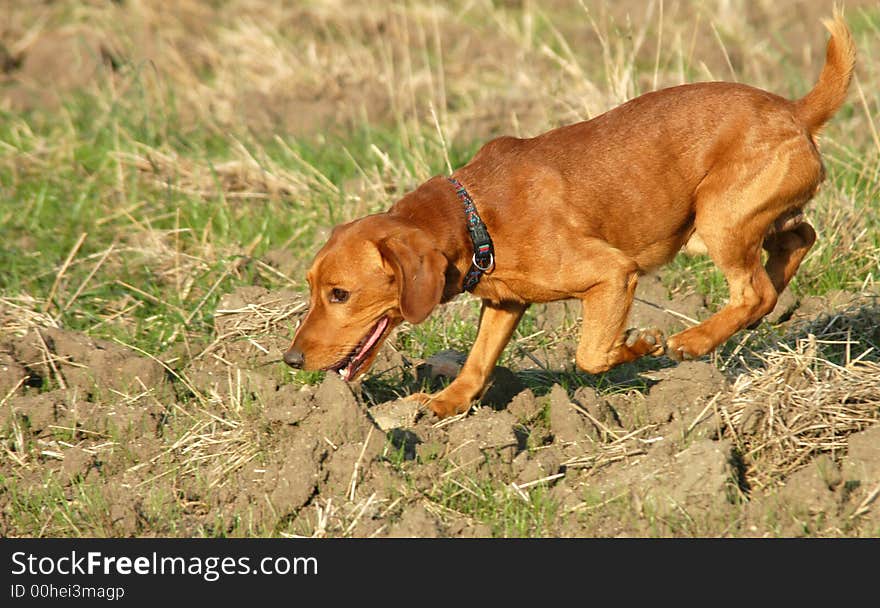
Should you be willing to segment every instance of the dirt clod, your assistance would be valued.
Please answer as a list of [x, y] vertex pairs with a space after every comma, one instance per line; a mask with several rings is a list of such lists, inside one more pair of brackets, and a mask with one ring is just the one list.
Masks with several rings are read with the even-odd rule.
[[251, 368], [264, 366], [278, 361], [282, 352], [288, 347], [291, 337], [289, 329], [307, 309], [307, 302], [301, 293], [288, 289], [272, 290], [258, 286], [244, 286], [222, 296], [218, 304], [214, 319], [215, 332], [218, 338], [215, 348], [225, 361]]
[[313, 409], [313, 389], [308, 386], [300, 387], [290, 384], [279, 387], [274, 391], [264, 396], [264, 416], [268, 421], [294, 425], [305, 419]]
[[728, 510], [730, 503], [730, 499], [736, 485], [736, 473], [732, 467], [730, 442], [703, 439], [695, 442], [683, 451], [672, 456], [666, 466], [656, 471], [648, 478], [644, 479], [648, 484], [643, 500], [652, 504], [663, 513], [680, 515], [682, 508], [686, 511], [711, 509], [716, 512]]
[[769, 314], [765, 316], [764, 321], [773, 324], [777, 324], [786, 320], [792, 316], [798, 305], [798, 298], [790, 289], [786, 289], [780, 295], [774, 308]]
[[843, 473], [846, 480], [858, 481], [864, 484], [880, 484], [880, 426], [876, 426], [848, 437], [848, 453], [844, 460]]
[[78, 446], [75, 446], [65, 451], [62, 467], [62, 474], [64, 479], [69, 481], [79, 476], [84, 474], [93, 461], [93, 456]]
[[49, 393], [26, 395], [10, 399], [6, 408], [7, 412], [22, 417], [26, 420], [31, 433], [37, 434], [49, 430], [50, 425], [56, 425], [65, 418], [68, 411], [68, 406], [61, 391], [54, 391]]
[[543, 407], [538, 401], [531, 389], [524, 389], [513, 398], [507, 406], [507, 410], [518, 419], [524, 421], [529, 421], [533, 419], [542, 411]]
[[408, 537], [435, 538], [441, 536], [443, 532], [441, 525], [435, 516], [431, 513], [420, 503], [417, 503], [404, 510], [399, 520], [393, 523], [388, 529], [386, 533], [387, 537], [395, 538]]
[[586, 441], [588, 430], [586, 419], [579, 413], [574, 408], [566, 390], [560, 384], [555, 384], [552, 388], [550, 394], [550, 429], [553, 434], [555, 442], [562, 443], [576, 443]]
[[47, 328], [40, 330], [32, 330], [22, 339], [12, 344], [14, 358], [22, 365], [43, 378], [51, 378], [64, 387], [80, 389], [84, 395], [99, 389], [105, 391], [113, 390], [124, 393], [140, 393], [147, 389], [157, 392], [166, 386], [166, 371], [159, 362], [141, 355], [129, 348], [109, 341], [93, 339], [83, 334], [52, 328]]
[[605, 429], [616, 429], [621, 428], [621, 423], [617, 413], [607, 400], [600, 398], [594, 389], [584, 386], [577, 389], [573, 397], [573, 402], [577, 404], [586, 411]]
[[[513, 469], [517, 483], [522, 484], [529, 483], [555, 475], [560, 471], [564, 456], [559, 446], [549, 446], [532, 452], [524, 451], [517, 455], [513, 462]], [[550, 480], [550, 485], [554, 484], [557, 480]]]
[[401, 399], [376, 405], [369, 409], [369, 414], [377, 426], [383, 431], [388, 431], [392, 429], [412, 426], [421, 413], [421, 405], [417, 402], [410, 399]]
[[462, 445], [469, 442], [473, 442], [482, 450], [497, 449], [514, 447], [519, 443], [513, 429], [516, 421], [509, 412], [494, 412], [489, 409], [481, 408], [474, 414], [449, 426], [448, 439], [451, 446]]
[[323, 470], [327, 475], [319, 484], [320, 493], [330, 496], [352, 497], [352, 489], [356, 492], [353, 496], [357, 497], [357, 488], [364, 480], [372, 462], [381, 452], [384, 444], [384, 440], [380, 433], [369, 434], [369, 442], [353, 443], [347, 443], [339, 446], [334, 450], [329, 450], [327, 459], [323, 464]]
[[0, 350], [0, 399], [4, 398], [10, 391], [25, 384], [30, 376], [29, 372], [8, 353]]
[[70, 27], [43, 31], [30, 43], [23, 54], [15, 59], [16, 68], [12, 73], [13, 77], [9, 97], [12, 107], [16, 109], [27, 109], [35, 107], [56, 107], [60, 102], [60, 93], [79, 89], [97, 80], [102, 61], [108, 50], [102, 43], [96, 32], [88, 27]]
[[838, 498], [834, 493], [835, 486], [829, 485], [829, 477], [832, 482], [841, 475], [835, 462], [823, 456], [816, 459], [806, 467], [796, 472], [788, 478], [779, 493], [779, 499], [790, 508], [803, 510], [812, 514], [824, 511], [833, 511], [837, 508]]
[[313, 398], [316, 410], [310, 417], [315, 431], [323, 434], [336, 445], [346, 442], [356, 442], [363, 441], [370, 429], [376, 427], [367, 414], [366, 409], [358, 400], [352, 390], [352, 386], [346, 383], [335, 374], [328, 374], [316, 391]]
[[706, 362], [693, 361], [681, 363], [677, 366], [654, 373], [651, 378], [662, 380], [650, 389], [646, 401], [646, 406], [652, 422], [665, 423], [675, 418], [683, 420], [690, 416], [689, 423], [701, 409], [700, 405], [708, 398], [726, 389], [728, 385], [725, 377], [715, 366]]
[[271, 503], [281, 512], [294, 513], [308, 502], [315, 492], [320, 479], [321, 465], [327, 453], [326, 444], [321, 445], [320, 440], [312, 436], [298, 438], [285, 451], [283, 458], [266, 472], [265, 479], [267, 485], [275, 484], [269, 495]]

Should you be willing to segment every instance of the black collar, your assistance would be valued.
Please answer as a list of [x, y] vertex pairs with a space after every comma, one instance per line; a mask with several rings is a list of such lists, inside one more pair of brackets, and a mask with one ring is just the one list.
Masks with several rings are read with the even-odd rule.
[[471, 266], [464, 280], [463, 289], [467, 291], [473, 291], [483, 274], [490, 274], [495, 267], [494, 256], [494, 250], [491, 238], [485, 225], [480, 218], [473, 200], [463, 185], [453, 177], [449, 177], [448, 181], [455, 187], [457, 195], [464, 205], [467, 227], [473, 246], [474, 253]]

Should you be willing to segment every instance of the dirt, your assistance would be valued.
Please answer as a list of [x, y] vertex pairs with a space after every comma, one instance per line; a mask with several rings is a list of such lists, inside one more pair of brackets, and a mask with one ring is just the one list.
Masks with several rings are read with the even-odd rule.
[[26, 368], [17, 362], [11, 353], [0, 351], [0, 395], [5, 395], [29, 379], [30, 375]]
[[671, 297], [660, 276], [655, 274], [640, 277], [629, 319], [630, 327], [647, 328], [657, 328], [664, 332], [667, 336], [683, 330], [692, 325], [694, 321], [699, 321], [708, 316], [709, 312], [702, 297], [696, 294], [684, 294]]
[[550, 391], [549, 402], [549, 425], [554, 441], [564, 445], [571, 444], [574, 448], [581, 442], [593, 441], [595, 437], [595, 430], [592, 437], [588, 434], [589, 422], [580, 412], [576, 410], [566, 390], [560, 384], [554, 384]]
[[772, 519], [780, 533], [786, 536], [804, 536], [813, 534], [818, 530], [830, 535], [851, 535], [858, 525], [873, 537], [880, 533], [880, 514], [875, 506], [880, 482], [880, 427], [874, 426], [864, 431], [848, 436], [845, 457], [836, 460], [829, 455], [820, 455], [795, 472], [778, 488], [753, 500], [747, 511], [748, 523], [746, 530], [756, 533]]
[[687, 435], [702, 436], [720, 427], [720, 422], [713, 412], [707, 416], [700, 416], [708, 402], [713, 398], [723, 397], [729, 388], [727, 378], [711, 363], [699, 361], [689, 361], [672, 368], [653, 373], [650, 377], [660, 381], [649, 389], [644, 405], [649, 421], [656, 424], [668, 425], [669, 432], [678, 438], [683, 438]]
[[7, 51], [3, 78], [6, 102], [13, 111], [27, 110], [36, 107], [53, 109], [60, 106], [63, 95], [70, 91], [81, 89], [99, 79], [102, 65], [110, 63], [111, 54], [108, 46], [97, 31], [88, 27], [76, 25], [42, 31], [22, 50], [13, 55]]
[[59, 387], [77, 390], [84, 394], [89, 394], [95, 391], [114, 391], [123, 393], [160, 390], [166, 386], [166, 371], [160, 362], [139, 355], [125, 346], [104, 340], [94, 340], [82, 334], [52, 328], [31, 331], [20, 340], [0, 345], [0, 351], [5, 351], [13, 358], [16, 369], [23, 368], [29, 376], [56, 383]]
[[[218, 336], [237, 336], [222, 345], [209, 346], [189, 364], [170, 352], [166, 365], [125, 345], [50, 327], [0, 340], [4, 403], [0, 410], [8, 457], [2, 460], [2, 475], [31, 490], [51, 484], [69, 501], [88, 486], [98, 502], [90, 517], [77, 522], [81, 533], [117, 536], [231, 534], [333, 536], [481, 536], [526, 533], [504, 518], [507, 507], [488, 512], [473, 505], [502, 499], [529, 509], [532, 501], [545, 500], [554, 506], [539, 528], [541, 534], [567, 536], [876, 534], [880, 528], [876, 498], [880, 480], [880, 427], [875, 424], [839, 439], [841, 447], [805, 458], [769, 487], [751, 487], [739, 440], [759, 428], [749, 421], [763, 411], [745, 412], [734, 436], [720, 411], [732, 398], [732, 379], [707, 360], [643, 372], [648, 389], [628, 388], [612, 392], [555, 381], [526, 388], [516, 368], [498, 368], [492, 379], [496, 397], [459, 418], [438, 423], [422, 406], [404, 399], [375, 400], [380, 385], [369, 379], [347, 385], [332, 373], [315, 384], [296, 384], [278, 370], [278, 354], [287, 340], [281, 327], [295, 323], [296, 314], [279, 319], [269, 314], [280, 301], [296, 312], [296, 295], [245, 287], [221, 299], [215, 329]], [[384, 366], [412, 384], [448, 381], [459, 372], [464, 353], [442, 352], [422, 362], [403, 361], [390, 340], [383, 353]], [[21, 518], [22, 505], [7, 488], [0, 492], [0, 534], [37, 534]], [[560, 305], [544, 318], [565, 323], [574, 310]], [[677, 309], [701, 314], [695, 303]]]

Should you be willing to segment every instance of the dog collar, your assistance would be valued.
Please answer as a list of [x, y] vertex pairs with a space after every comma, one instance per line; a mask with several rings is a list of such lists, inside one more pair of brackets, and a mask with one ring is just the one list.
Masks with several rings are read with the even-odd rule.
[[494, 250], [491, 238], [485, 225], [479, 215], [473, 200], [463, 185], [453, 177], [449, 177], [448, 181], [455, 187], [456, 193], [464, 206], [467, 228], [473, 244], [474, 253], [472, 257], [472, 264], [464, 280], [463, 289], [467, 291], [473, 291], [483, 274], [490, 274], [495, 267]]

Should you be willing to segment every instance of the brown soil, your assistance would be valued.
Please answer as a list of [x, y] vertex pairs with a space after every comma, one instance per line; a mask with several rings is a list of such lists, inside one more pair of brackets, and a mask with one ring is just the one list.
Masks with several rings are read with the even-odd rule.
[[[744, 454], [745, 440], [763, 428], [760, 417], [736, 405], [746, 390], [707, 361], [698, 361], [646, 372], [651, 387], [603, 394], [586, 385], [573, 390], [553, 382], [526, 389], [522, 375], [501, 367], [495, 372], [491, 407], [479, 407], [465, 416], [439, 423], [416, 404], [405, 400], [375, 401], [378, 386], [370, 380], [349, 385], [330, 374], [317, 385], [291, 385], [279, 371], [278, 354], [286, 342], [284, 326], [303, 311], [295, 296], [246, 287], [224, 297], [217, 311], [216, 340], [181, 370], [169, 354], [167, 366], [126, 346], [51, 327], [5, 338], [0, 345], [2, 424], [9, 432], [1, 475], [28, 489], [54, 482], [72, 500], [81, 487], [92, 487], [101, 505], [85, 533], [112, 536], [230, 534], [271, 534], [379, 536], [480, 536], [516, 533], [502, 518], [470, 506], [466, 499], [521, 501], [547, 500], [553, 510], [539, 528], [547, 535], [725, 535], [876, 534], [880, 528], [875, 498], [880, 487], [880, 444], [877, 401], [859, 404], [862, 421], [837, 435], [832, 448], [812, 451], [777, 475], [755, 473], [770, 462]], [[397, 370], [398, 391], [456, 375], [462, 354], [444, 351], [413, 368], [388, 346], [384, 374]], [[10, 536], [40, 532], [22, 526], [13, 492], [0, 491], [0, 533]], [[549, 308], [541, 322], [566, 322], [567, 307]], [[699, 316], [702, 306], [677, 300], [670, 303]], [[552, 370], [552, 360], [533, 357]]]

